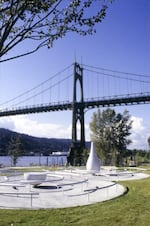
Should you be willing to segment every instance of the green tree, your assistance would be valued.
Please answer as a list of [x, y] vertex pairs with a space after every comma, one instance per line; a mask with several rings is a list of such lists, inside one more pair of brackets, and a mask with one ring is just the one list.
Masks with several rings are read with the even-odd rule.
[[14, 138], [11, 138], [11, 140], [8, 146], [8, 155], [11, 156], [13, 166], [16, 166], [18, 158], [22, 155], [23, 151], [23, 146], [21, 141], [20, 136], [18, 136]]
[[54, 41], [65, 36], [69, 31], [74, 32], [84, 36], [88, 34], [93, 34], [95, 31], [95, 25], [103, 20], [106, 14], [106, 10], [108, 6], [113, 0], [74, 0], [70, 1], [56, 0], [0, 0], [0, 58], [10, 52], [13, 48], [21, 43], [26, 41], [28, 44], [28, 40], [32, 40], [35, 42], [32, 42], [33, 49], [20, 53], [17, 55], [2, 59], [0, 61], [1, 62], [12, 59], [27, 55], [35, 52], [39, 49], [44, 46], [51, 48], [53, 45]]
[[148, 143], [149, 149], [150, 151], [150, 137], [148, 137], [147, 141]]
[[93, 114], [92, 120], [90, 124], [91, 134], [91, 139], [96, 143], [96, 147], [98, 151], [98, 153], [101, 159], [104, 164], [113, 164], [111, 165], [121, 164], [124, 156], [125, 158], [127, 145], [131, 144], [131, 140], [127, 139], [127, 138], [130, 134], [130, 130], [132, 126], [132, 121], [130, 120], [130, 116], [128, 112], [129, 111], [124, 110], [123, 114], [118, 113], [118, 114], [113, 110], [109, 108], [101, 112], [100, 110], [99, 110]]

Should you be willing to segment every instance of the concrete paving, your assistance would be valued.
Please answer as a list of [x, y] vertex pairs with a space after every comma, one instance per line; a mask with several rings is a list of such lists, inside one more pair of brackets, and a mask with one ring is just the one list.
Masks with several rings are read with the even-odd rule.
[[[88, 205], [93, 203], [100, 202], [112, 199], [121, 195], [125, 193], [126, 189], [118, 183], [121, 180], [141, 179], [150, 176], [143, 173], [135, 173], [127, 171], [121, 171], [119, 172], [114, 169], [102, 169], [99, 174], [95, 175], [89, 174], [84, 170], [66, 170], [51, 172], [47, 172], [48, 176], [46, 181], [38, 186], [36, 188], [29, 184], [20, 183], [23, 181], [23, 175], [12, 176], [8, 178], [0, 176], [0, 208], [26, 208], [31, 209], [54, 208], [61, 208], [77, 206]], [[59, 179], [62, 178], [62, 180]]]

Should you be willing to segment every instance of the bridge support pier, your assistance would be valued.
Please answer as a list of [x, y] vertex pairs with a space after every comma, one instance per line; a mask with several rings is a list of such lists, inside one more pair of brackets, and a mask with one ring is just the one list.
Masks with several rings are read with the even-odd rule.
[[[83, 151], [85, 148], [85, 137], [84, 118], [84, 105], [83, 86], [83, 69], [79, 64], [75, 63], [74, 66], [74, 81], [73, 90], [72, 115], [72, 140], [70, 150], [70, 154], [68, 158], [68, 163], [71, 165], [82, 165], [83, 161]], [[80, 98], [78, 101], [78, 97], [80, 94]], [[79, 85], [79, 87], [76, 86]], [[79, 129], [78, 127], [79, 124]], [[78, 135], [79, 132], [79, 137]]]

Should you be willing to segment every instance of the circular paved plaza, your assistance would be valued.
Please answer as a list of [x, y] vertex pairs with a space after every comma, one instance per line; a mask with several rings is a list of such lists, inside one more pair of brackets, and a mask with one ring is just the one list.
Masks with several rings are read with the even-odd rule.
[[119, 180], [127, 180], [140, 179], [148, 177], [148, 175], [143, 173], [135, 173], [127, 171], [119, 171], [107, 169], [102, 169], [99, 174], [93, 175], [88, 173], [84, 170], [79, 170], [71, 170], [49, 171], [46, 172], [47, 176], [46, 180], [34, 186], [29, 181], [25, 181], [23, 175], [12, 175], [8, 177], [4, 176], [0, 176], [0, 196], [1, 201], [0, 204], [0, 208], [27, 208], [31, 209], [54, 208], [60, 208], [87, 205], [98, 202], [100, 202], [115, 198], [122, 195], [126, 192], [126, 188], [119, 184]]

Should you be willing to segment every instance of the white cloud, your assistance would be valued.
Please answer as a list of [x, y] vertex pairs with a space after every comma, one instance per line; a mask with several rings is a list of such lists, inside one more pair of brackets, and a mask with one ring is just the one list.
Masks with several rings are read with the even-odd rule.
[[[38, 120], [32, 120], [26, 116], [25, 115], [21, 116], [15, 116], [0, 118], [0, 127], [3, 128], [9, 129], [14, 131], [26, 134], [38, 137], [57, 138], [71, 138], [71, 132], [72, 126], [73, 125], [69, 124], [66, 126], [62, 124], [58, 124], [42, 122], [43, 123], [36, 121]], [[129, 138], [132, 140], [132, 144], [128, 148], [135, 149], [133, 148], [140, 149], [146, 149], [148, 148], [147, 139], [150, 135], [150, 125], [146, 124], [145, 123], [143, 119], [143, 118], [132, 116], [131, 119], [133, 121], [131, 133], [132, 133]], [[90, 133], [89, 124], [85, 122], [85, 134], [86, 140], [90, 140]], [[79, 131], [79, 127], [78, 130], [78, 134], [80, 134]]]
[[67, 128], [65, 126], [57, 124], [49, 123], [43, 123], [33, 120], [30, 119], [25, 116], [14, 116], [16, 117], [2, 118], [0, 120], [0, 126], [1, 128], [5, 128], [18, 132], [34, 136], [38, 137], [57, 138], [70, 138], [71, 131], [71, 127], [69, 124]]
[[[38, 137], [57, 138], [71, 138], [71, 134], [72, 126], [71, 124], [68, 124], [67, 127], [61, 124], [47, 123], [42, 123], [35, 120], [32, 120], [28, 118], [29, 117], [22, 115], [24, 116], [12, 116], [8, 117], [0, 118], [0, 128], [4, 128], [21, 133], [22, 133]], [[86, 140], [90, 140], [90, 133], [89, 124], [86, 124], [85, 122], [85, 134]], [[78, 132], [78, 136], [80, 134], [79, 130], [80, 128], [78, 124], [77, 128]]]
[[10, 129], [11, 130], [15, 129], [15, 126], [13, 120], [9, 119], [11, 118], [3, 117], [5, 118], [0, 118], [0, 128]]
[[136, 131], [140, 132], [139, 131], [141, 132], [145, 129], [144, 124], [143, 118], [132, 116], [131, 119], [133, 121], [132, 125], [133, 129], [132, 130], [136, 132]]
[[143, 119], [143, 118], [132, 116], [131, 119], [133, 121], [131, 133], [130, 138], [132, 140], [132, 144], [129, 147], [129, 148], [134, 149], [134, 148], [139, 149], [148, 149], [148, 145], [147, 140], [150, 135], [150, 125], [146, 125]]

